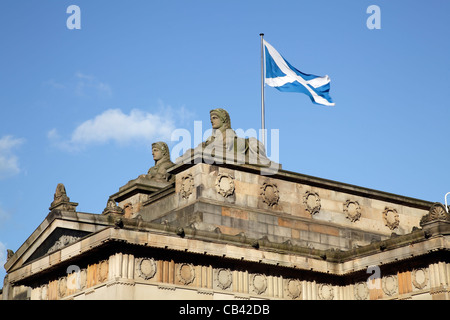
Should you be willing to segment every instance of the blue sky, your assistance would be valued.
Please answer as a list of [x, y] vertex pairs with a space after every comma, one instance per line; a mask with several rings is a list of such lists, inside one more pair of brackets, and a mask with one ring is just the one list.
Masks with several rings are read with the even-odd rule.
[[[47, 215], [58, 182], [64, 183], [70, 200], [79, 203], [78, 211], [101, 214], [109, 197], [130, 180], [147, 171], [153, 164], [150, 146], [153, 141], [166, 141], [172, 149], [179, 141], [171, 141], [171, 133], [176, 129], [186, 129], [193, 133], [194, 121], [203, 121], [203, 130], [210, 129], [209, 110], [220, 107], [229, 111], [234, 129], [260, 129], [260, 34], [294, 66], [305, 73], [331, 76], [331, 94], [336, 107], [324, 107], [313, 104], [306, 95], [280, 92], [270, 87], [265, 88], [266, 129], [279, 129], [279, 159], [283, 169], [430, 201], [444, 202], [444, 194], [450, 190], [449, 158], [450, 154], [450, 103], [447, 95], [450, 88], [450, 26], [448, 22], [450, 2], [442, 0], [412, 1], [350, 0], [299, 1], [260, 1], [169, 0], [165, 1], [5, 0], [1, 3], [0, 18], [0, 265], [5, 264], [6, 248], [16, 251]], [[81, 9], [81, 30], [68, 30], [66, 8], [74, 3]], [[370, 5], [378, 5], [381, 11], [381, 29], [370, 30], [365, 23], [370, 16], [366, 11]], [[6, 274], [1, 266], [0, 279]]]

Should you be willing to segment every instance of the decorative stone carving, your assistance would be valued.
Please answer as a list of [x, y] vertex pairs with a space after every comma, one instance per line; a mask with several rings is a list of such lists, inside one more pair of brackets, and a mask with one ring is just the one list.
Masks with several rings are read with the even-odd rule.
[[299, 280], [295, 279], [286, 279], [285, 284], [285, 292], [287, 296], [293, 299], [297, 299], [301, 296], [302, 290], [301, 284]]
[[80, 272], [79, 285], [80, 286], [79, 289], [82, 290], [86, 288], [87, 282], [87, 271], [86, 269], [82, 269]]
[[48, 284], [45, 284], [40, 287], [40, 294], [41, 300], [48, 300]]
[[306, 191], [306, 192], [303, 198], [303, 203], [305, 207], [306, 211], [307, 211], [312, 215], [319, 213], [321, 207], [321, 203], [319, 195], [317, 193], [309, 191]]
[[242, 138], [238, 136], [231, 126], [231, 120], [228, 112], [221, 108], [210, 110], [210, 117], [212, 128], [212, 134], [203, 142], [194, 149], [187, 150], [184, 155], [176, 160], [177, 163], [183, 162], [184, 163], [191, 161], [193, 156], [200, 154], [206, 163], [223, 163], [252, 164], [264, 167], [268, 167], [274, 165], [267, 156], [265, 146], [255, 138]]
[[355, 222], [359, 220], [361, 216], [361, 208], [358, 202], [357, 201], [347, 200], [344, 204], [343, 211], [346, 216], [351, 222]]
[[384, 293], [389, 296], [394, 296], [392, 295], [396, 294], [398, 288], [398, 284], [397, 277], [393, 275], [389, 275], [382, 278], [382, 288]]
[[64, 184], [60, 183], [59, 183], [56, 188], [54, 196], [54, 200], [52, 204], [53, 205], [57, 203], [64, 202], [69, 202], [70, 200], [71, 199], [67, 196]]
[[189, 174], [181, 178], [180, 194], [184, 199], [188, 199], [191, 194], [193, 193], [194, 187], [194, 183], [192, 174]]
[[47, 253], [51, 253], [58, 250], [79, 240], [81, 238], [79, 237], [66, 235], [62, 235], [55, 243], [53, 246], [48, 249]]
[[266, 291], [267, 287], [267, 279], [265, 275], [263, 274], [252, 274], [250, 278], [250, 282], [252, 286], [254, 292], [255, 292], [259, 295], [264, 293]]
[[392, 230], [396, 229], [399, 225], [399, 216], [396, 209], [385, 207], [385, 209], [382, 214], [383, 214], [383, 219], [385, 223], [386, 226], [391, 230]]
[[73, 289], [79, 290], [81, 285], [80, 282], [80, 271], [77, 267], [73, 266], [71, 266], [76, 268], [71, 268], [66, 270], [67, 274], [67, 286], [69, 290], [75, 290]]
[[422, 289], [426, 287], [428, 283], [429, 277], [428, 279], [428, 274], [427, 269], [423, 268], [419, 268], [421, 269], [414, 269], [412, 272], [412, 282], [414, 286], [418, 289]]
[[182, 262], [177, 269], [177, 276], [179, 280], [182, 284], [187, 285], [193, 282], [195, 278], [195, 272], [194, 268], [191, 264], [183, 263]]
[[6, 260], [7, 258], [6, 262], [7, 261], [14, 255], [14, 251], [10, 249], [7, 249], [7, 256]]
[[366, 282], [359, 282], [354, 285], [354, 295], [357, 300], [365, 300], [368, 298], [369, 294], [369, 289]]
[[320, 300], [333, 300], [334, 296], [334, 291], [332, 286], [328, 284], [319, 284], [318, 287], [318, 295]]
[[156, 142], [152, 144], [152, 152], [153, 158], [155, 162], [155, 165], [149, 169], [147, 174], [145, 177], [153, 180], [165, 182], [166, 181], [173, 181], [174, 177], [166, 171], [175, 164], [170, 160], [170, 152], [168, 146], [165, 142]]
[[98, 272], [97, 276], [99, 282], [103, 282], [107, 280], [108, 276], [109, 262], [106, 260], [99, 262], [97, 273]]
[[279, 193], [278, 189], [276, 185], [271, 183], [264, 183], [262, 187], [261, 186], [261, 191], [260, 195], [262, 196], [263, 202], [267, 204], [270, 208], [278, 204], [279, 200]]
[[114, 215], [123, 215], [124, 213], [124, 209], [123, 209], [117, 205], [116, 201], [115, 201], [111, 198], [109, 198], [107, 204], [106, 208], [103, 210], [102, 214], [105, 215], [109, 214]]
[[67, 195], [66, 190], [64, 184], [60, 183], [56, 186], [56, 190], [54, 196], [54, 200], [51, 204], [49, 210], [59, 209], [60, 210], [75, 212], [76, 206], [77, 208], [78, 203], [70, 202], [70, 198]]
[[421, 218], [420, 224], [421, 226], [426, 223], [439, 220], [444, 221], [450, 221], [450, 214], [446, 212], [445, 206], [441, 203], [435, 202], [431, 207], [428, 213]]
[[216, 180], [215, 185], [216, 191], [225, 198], [230, 196], [234, 194], [235, 188], [234, 179], [231, 175], [227, 174], [219, 174]]
[[230, 270], [230, 269], [221, 268], [217, 270], [217, 271], [215, 279], [218, 287], [224, 290], [228, 289], [231, 286], [232, 282], [232, 273]]
[[154, 277], [156, 273], [157, 269], [156, 261], [152, 258], [138, 258], [136, 263], [136, 267], [138, 276], [146, 280], [148, 280]]
[[63, 277], [59, 279], [58, 284], [58, 297], [62, 298], [63, 297], [66, 295], [67, 287], [67, 281], [66, 277]]

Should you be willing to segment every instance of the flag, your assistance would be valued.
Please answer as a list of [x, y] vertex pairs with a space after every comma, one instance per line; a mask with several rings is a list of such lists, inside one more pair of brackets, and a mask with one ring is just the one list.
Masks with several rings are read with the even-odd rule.
[[308, 95], [313, 103], [328, 106], [334, 106], [335, 104], [329, 95], [330, 85], [330, 78], [326, 75], [321, 77], [316, 75], [306, 74], [298, 70], [291, 65], [267, 42], [263, 40], [265, 51], [265, 64], [266, 68], [265, 77], [265, 84], [275, 88], [280, 91], [297, 92], [303, 93]]

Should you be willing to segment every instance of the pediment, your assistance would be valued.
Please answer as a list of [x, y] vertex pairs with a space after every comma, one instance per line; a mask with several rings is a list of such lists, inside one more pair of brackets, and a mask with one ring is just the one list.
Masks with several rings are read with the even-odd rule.
[[32, 261], [51, 253], [59, 250], [66, 246], [75, 242], [92, 233], [109, 226], [109, 223], [106, 217], [95, 214], [84, 213], [54, 210], [50, 213], [38, 227], [14, 254], [9, 256], [4, 268], [9, 272], [18, 268]]
[[29, 262], [56, 251], [79, 240], [90, 233], [85, 231], [57, 227], [42, 243], [30, 256], [25, 263]]

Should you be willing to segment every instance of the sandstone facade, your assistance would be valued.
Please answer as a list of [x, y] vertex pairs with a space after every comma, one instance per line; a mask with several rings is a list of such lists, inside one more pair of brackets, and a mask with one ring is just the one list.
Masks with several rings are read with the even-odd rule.
[[19, 249], [9, 257], [5, 267], [7, 271], [2, 299], [259, 299], [324, 300], [427, 299], [450, 299], [450, 217], [443, 205], [281, 170], [265, 175], [257, 165], [213, 164], [194, 162], [178, 163], [168, 170], [174, 181], [153, 181], [142, 177], [130, 181], [111, 196], [103, 214], [77, 212], [73, 202], [52, 207], [50, 213]]

